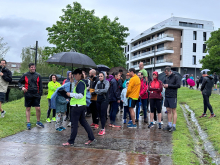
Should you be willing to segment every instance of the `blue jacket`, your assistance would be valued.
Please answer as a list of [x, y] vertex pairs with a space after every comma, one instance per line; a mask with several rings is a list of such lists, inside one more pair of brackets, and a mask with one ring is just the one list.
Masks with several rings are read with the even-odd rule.
[[118, 83], [116, 79], [114, 78], [110, 81], [109, 96], [109, 101], [114, 101], [121, 100], [120, 95], [121, 91], [120, 91]]
[[66, 112], [67, 108], [67, 102], [65, 98], [58, 93], [57, 92], [56, 103], [56, 113], [61, 113], [59, 112], [63, 113]]

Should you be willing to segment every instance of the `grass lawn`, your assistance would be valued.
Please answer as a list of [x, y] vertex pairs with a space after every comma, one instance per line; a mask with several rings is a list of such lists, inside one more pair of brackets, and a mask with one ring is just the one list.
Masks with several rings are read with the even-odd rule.
[[[3, 104], [2, 108], [6, 111], [6, 114], [4, 118], [0, 118], [0, 138], [15, 134], [24, 130], [26, 130], [26, 117], [24, 103], [24, 98], [21, 99]], [[48, 102], [46, 96], [42, 96], [41, 101], [41, 121], [44, 123], [46, 120], [46, 115], [48, 107]], [[36, 117], [36, 112], [34, 107], [32, 107], [31, 110], [31, 115], [30, 120], [33, 128], [34, 127], [37, 125], [35, 125], [37, 120]]]
[[[173, 134], [173, 150], [172, 159], [174, 164], [179, 165], [198, 164], [198, 165], [200, 164], [198, 159], [196, 155], [194, 153], [194, 143], [187, 126], [187, 124], [184, 117], [183, 112], [179, 105], [177, 107], [178, 119], [176, 125], [177, 123], [177, 131], [174, 131]], [[179, 91], [178, 91], [179, 93], [181, 92]]]
[[[196, 90], [192, 90], [185, 87], [183, 87], [178, 90], [178, 99], [177, 99], [179, 103], [185, 103], [189, 105], [191, 110], [192, 110], [195, 112], [197, 120], [202, 128], [202, 129], [206, 131], [209, 137], [208, 139], [212, 142], [215, 149], [219, 154], [220, 152], [220, 103], [220, 95], [216, 94], [212, 94], [210, 97], [210, 102], [213, 108], [213, 110], [217, 117], [209, 119], [210, 113], [209, 109], [208, 111], [207, 109], [207, 117], [199, 118], [200, 114], [201, 116], [203, 112], [203, 98], [201, 92]], [[178, 118], [177, 122], [179, 120], [180, 114], [179, 114]]]

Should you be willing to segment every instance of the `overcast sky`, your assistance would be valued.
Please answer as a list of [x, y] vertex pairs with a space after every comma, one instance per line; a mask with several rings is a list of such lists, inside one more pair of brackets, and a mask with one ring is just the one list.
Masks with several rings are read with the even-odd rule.
[[[128, 27], [130, 35], [127, 39], [127, 41], [154, 25], [162, 21], [171, 17], [172, 12], [174, 16], [181, 17], [190, 18], [213, 21], [216, 31], [220, 26], [220, 20], [219, 18], [220, 12], [219, 8], [220, 4], [219, 0], [181, 0], [152, 0], [154, 1], [146, 0], [79, 0], [83, 8], [90, 10], [95, 9], [95, 16], [103, 17], [105, 14], [113, 20], [115, 17], [119, 17], [119, 20], [123, 25]], [[21, 62], [20, 54], [23, 47], [32, 46], [38, 41], [40, 46], [48, 46], [46, 27], [51, 27], [59, 18], [62, 14], [62, 9], [66, 7], [67, 4], [72, 4], [73, 0], [6, 0], [0, 0], [0, 36], [4, 37], [4, 41], [7, 42], [10, 47], [10, 51], [6, 54], [6, 60], [13, 62]]]

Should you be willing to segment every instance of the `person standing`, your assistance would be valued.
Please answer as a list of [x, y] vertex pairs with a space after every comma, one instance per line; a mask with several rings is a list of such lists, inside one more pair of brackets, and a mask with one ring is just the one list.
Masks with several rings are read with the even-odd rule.
[[[57, 76], [54, 74], [52, 74], [49, 79], [50, 79], [50, 82], [48, 84], [48, 97], [47, 95], [48, 102], [48, 106], [47, 117], [46, 122], [52, 123], [51, 122], [50, 118], [51, 108], [51, 98], [52, 94], [56, 91], [57, 88], [61, 86], [62, 85], [58, 82], [57, 81]], [[52, 121], [56, 122], [56, 116], [55, 118], [56, 114], [56, 109], [53, 109], [53, 114]]]
[[185, 86], [186, 82], [185, 84], [186, 78], [184, 76], [182, 79], [183, 87], [185, 87]]
[[7, 91], [9, 83], [12, 81], [12, 75], [11, 71], [7, 68], [6, 69], [6, 64], [7, 64], [6, 60], [1, 60], [0, 63], [0, 107], [1, 117], [4, 117], [6, 113], [7, 112], [3, 110], [2, 107], [2, 103], [3, 103], [5, 99], [5, 95]]
[[89, 73], [90, 77], [90, 92], [92, 97], [91, 98], [91, 103], [89, 107], [90, 110], [92, 114], [92, 119], [93, 123], [89, 126], [96, 128], [94, 129], [98, 129], [99, 128], [98, 121], [99, 123], [99, 118], [97, 109], [96, 105], [97, 99], [97, 94], [95, 92], [95, 87], [97, 83], [99, 80], [97, 76], [96, 77], [96, 72], [93, 68], [92, 71], [91, 69]]
[[[193, 73], [192, 75], [191, 73], [190, 79], [194, 81]], [[190, 86], [190, 89], [193, 89], [193, 86]]]
[[[164, 85], [163, 85], [166, 90], [165, 91], [165, 97], [164, 106], [166, 107], [168, 116], [168, 123], [167, 127], [163, 128], [163, 130], [166, 130], [170, 132], [175, 131], [176, 129], [177, 111], [176, 113], [177, 101], [177, 91], [181, 86], [181, 81], [178, 77], [178, 76], [173, 73], [172, 72], [170, 67], [166, 67], [164, 71], [167, 77], [166, 77]], [[172, 123], [172, 117], [173, 119], [173, 126]]]
[[215, 89], [213, 90], [217, 90], [217, 84], [218, 78], [216, 73], [215, 71], [213, 75], [214, 77], [214, 85]]
[[149, 101], [150, 99], [150, 107], [151, 111], [150, 118], [150, 122], [151, 122], [149, 126], [147, 127], [150, 128], [154, 126], [153, 121], [155, 111], [157, 110], [158, 115], [158, 119], [159, 125], [158, 123], [158, 128], [161, 129], [161, 110], [162, 106], [161, 102], [162, 96], [161, 92], [163, 91], [163, 83], [159, 80], [158, 79], [158, 73], [159, 72], [155, 71], [153, 73], [153, 81], [151, 81], [148, 87], [148, 89], [150, 92]]
[[141, 82], [139, 77], [135, 74], [135, 70], [134, 68], [130, 68], [129, 70], [129, 74], [131, 78], [129, 82], [129, 86], [128, 87], [126, 96], [128, 99], [128, 103], [130, 115], [131, 115], [132, 123], [128, 125], [128, 128], [137, 128], [137, 126], [135, 122], [135, 115], [134, 108], [139, 97], [140, 91]]
[[139, 72], [143, 73], [144, 79], [145, 77], [146, 82], [148, 82], [148, 72], [144, 69], [144, 65], [142, 61], [141, 63], [140, 61], [139, 66], [140, 71]]
[[95, 93], [98, 95], [97, 98], [97, 104], [96, 102], [98, 113], [99, 111], [99, 118], [101, 122], [101, 128], [98, 134], [99, 135], [104, 135], [105, 133], [105, 128], [106, 120], [107, 110], [109, 102], [108, 95], [109, 83], [110, 82], [106, 80], [105, 74], [101, 72], [99, 75], [99, 80], [96, 85], [95, 89]]
[[122, 83], [125, 81], [126, 77], [123, 73], [123, 70], [121, 69], [119, 69], [119, 72], [121, 76], [120, 78], [122, 81]]
[[[18, 82], [18, 85], [20, 89], [24, 92], [25, 101], [26, 113], [27, 125], [27, 129], [29, 130], [31, 129], [30, 116], [31, 107], [35, 107], [36, 111], [36, 115], [37, 119], [36, 125], [39, 127], [44, 128], [44, 126], [40, 121], [41, 113], [40, 106], [40, 102], [43, 91], [42, 80], [40, 74], [36, 72], [36, 68], [34, 63], [31, 63], [27, 66], [29, 66], [29, 72], [28, 72], [24, 74], [23, 75]], [[22, 85], [23, 84], [25, 85]]]
[[115, 124], [116, 115], [118, 111], [118, 107], [120, 103], [121, 98], [120, 97], [120, 91], [119, 86], [117, 80], [119, 77], [120, 79], [120, 73], [116, 72], [114, 74], [113, 72], [114, 79], [113, 77], [111, 81], [110, 82], [109, 94], [110, 110], [110, 122], [109, 126], [114, 128], [115, 127], [121, 128], [119, 127], [122, 127]]
[[196, 81], [197, 87], [197, 91], [199, 88], [199, 83], [200, 79], [199, 76], [197, 76]]
[[86, 104], [86, 94], [87, 90], [85, 82], [83, 81], [84, 77], [82, 73], [82, 70], [78, 69], [75, 69], [73, 73], [74, 77], [77, 82], [73, 91], [73, 93], [69, 93], [68, 91], [67, 96], [70, 97], [71, 97], [70, 103], [71, 109], [71, 134], [69, 139], [67, 143], [63, 143], [63, 146], [73, 146], [77, 135], [78, 127], [78, 121], [83, 126], [86, 131], [88, 135], [89, 141], [84, 144], [89, 145], [90, 145], [97, 141], [96, 140], [92, 131], [92, 130], [89, 125], [85, 118]]
[[212, 76], [210, 76], [206, 73], [208, 72], [204, 70], [202, 71], [201, 72], [201, 73], [203, 77], [203, 81], [201, 87], [201, 94], [203, 95], [204, 111], [202, 115], [201, 114], [200, 118], [208, 116], [206, 114], [207, 108], [209, 108], [211, 114], [209, 118], [216, 117], [216, 115], [214, 114], [212, 106], [210, 105], [209, 98], [211, 95], [212, 89], [214, 82], [212, 81], [214, 81]]
[[127, 88], [127, 81], [131, 80], [130, 79], [129, 73], [127, 73], [126, 76], [126, 78], [122, 86], [124, 90], [124, 88]]

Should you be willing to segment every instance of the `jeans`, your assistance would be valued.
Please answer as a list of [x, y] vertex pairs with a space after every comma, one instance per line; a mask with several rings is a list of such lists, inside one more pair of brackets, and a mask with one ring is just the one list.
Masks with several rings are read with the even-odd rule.
[[144, 119], [148, 118], [147, 117], [147, 99], [139, 99], [136, 104], [136, 117], [137, 121], [139, 118], [140, 109], [139, 102], [141, 101], [143, 109], [144, 115]]
[[116, 125], [115, 124], [116, 115], [118, 110], [118, 105], [117, 101], [112, 101], [111, 104], [110, 117], [110, 124]]
[[85, 118], [85, 114], [86, 106], [71, 106], [71, 110], [70, 108], [71, 114], [71, 120], [72, 118], [71, 125], [71, 132], [70, 139], [67, 141], [71, 144], [75, 144], [74, 143], [78, 130], [78, 123], [79, 121], [82, 126], [83, 126], [86, 131], [88, 135], [89, 140], [93, 141], [95, 138], [92, 130]]
[[97, 104], [97, 108], [99, 115], [99, 119], [100, 117], [102, 129], [106, 128], [105, 127], [106, 121], [106, 117], [108, 105], [108, 101], [98, 102], [97, 100], [96, 106]]
[[[48, 105], [47, 118], [51, 117], [50, 116], [51, 110], [51, 99], [48, 99]], [[56, 109], [53, 109], [53, 117], [55, 117], [56, 113]]]
[[129, 108], [128, 106], [124, 106], [124, 112], [123, 119], [126, 119], [127, 117], [127, 113], [129, 116], [130, 121], [131, 119]]
[[213, 114], [213, 110], [211, 105], [210, 104], [209, 100], [209, 96], [205, 95], [203, 95], [204, 109], [204, 114], [206, 114], [207, 110], [208, 107], [211, 113], [212, 114]]
[[92, 99], [90, 106], [89, 107], [92, 114], [92, 119], [94, 124], [98, 124], [99, 122], [99, 117], [96, 105], [96, 101], [93, 101]]

